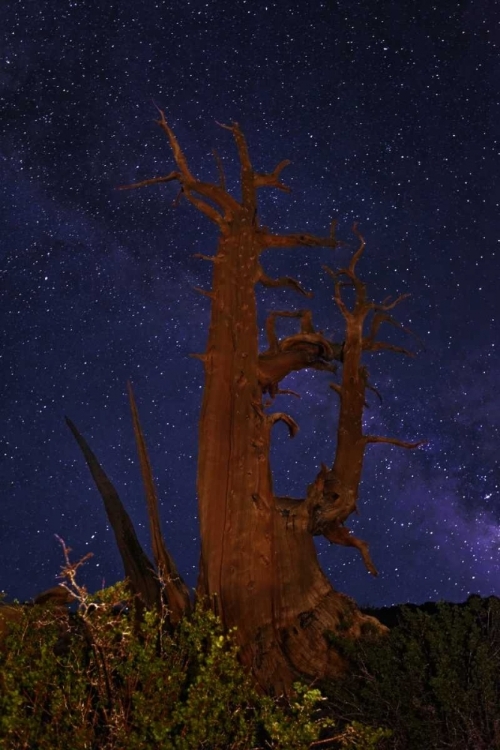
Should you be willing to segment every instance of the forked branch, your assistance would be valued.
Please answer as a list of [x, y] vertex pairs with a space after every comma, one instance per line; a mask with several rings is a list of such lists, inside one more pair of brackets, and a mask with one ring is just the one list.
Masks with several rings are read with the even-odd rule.
[[279, 181], [279, 177], [284, 168], [290, 165], [292, 161], [285, 159], [280, 162], [271, 173], [266, 174], [258, 173], [254, 173], [254, 184], [256, 188], [263, 187], [274, 187], [288, 193], [291, 193], [291, 188], [285, 185]]
[[242, 195], [242, 204], [244, 208], [251, 212], [255, 212], [257, 207], [256, 200], [256, 191], [254, 181], [254, 174], [251, 162], [247, 143], [244, 135], [238, 123], [234, 121], [231, 126], [220, 123], [216, 123], [222, 127], [232, 132], [237, 148], [240, 164], [240, 175]]
[[118, 187], [122, 190], [142, 187], [154, 184], [176, 180], [180, 183], [181, 189], [175, 203], [177, 203], [181, 195], [185, 196], [197, 209], [217, 224], [223, 234], [227, 232], [227, 223], [239, 207], [238, 203], [225, 189], [225, 184], [222, 173], [220, 186], [202, 182], [194, 177], [189, 168], [187, 160], [174, 133], [168, 124], [163, 111], [158, 109], [161, 118], [156, 121], [160, 126], [167, 136], [178, 170], [165, 176], [148, 179], [128, 185]]
[[[363, 434], [363, 413], [366, 406], [366, 390], [371, 389], [378, 393], [368, 382], [368, 372], [362, 361], [363, 351], [389, 350], [411, 355], [408, 349], [375, 339], [381, 324], [386, 322], [408, 333], [407, 329], [392, 318], [388, 311], [393, 309], [408, 295], [401, 295], [395, 299], [387, 298], [380, 304], [370, 301], [367, 296], [366, 285], [357, 274], [357, 265], [365, 250], [365, 242], [355, 223], [353, 230], [359, 243], [347, 267], [334, 271], [327, 266], [323, 267], [334, 281], [334, 299], [345, 320], [345, 338], [339, 359], [342, 363], [342, 382], [329, 384], [340, 398], [335, 457], [331, 470], [324, 465], [308, 490], [309, 530], [314, 535], [321, 534], [334, 543], [356, 547], [360, 552], [367, 568], [375, 576], [376, 570], [369, 555], [367, 544], [353, 536], [344, 525], [347, 518], [356, 511], [363, 464], [366, 447], [371, 443], [385, 443], [407, 449], [413, 449], [423, 445], [425, 441], [410, 442], [394, 438]], [[354, 300], [349, 306], [341, 294], [347, 285], [354, 291]], [[363, 329], [369, 312], [374, 313], [368, 335], [363, 338]]]
[[376, 310], [371, 321], [369, 333], [363, 340], [363, 349], [369, 351], [375, 351], [385, 349], [399, 352], [414, 357], [414, 353], [402, 347], [395, 347], [392, 345], [376, 341], [376, 336], [381, 325], [386, 323], [400, 330], [416, 339], [420, 346], [424, 348], [423, 344], [419, 337], [410, 329], [404, 326], [391, 315], [386, 312], [394, 307], [402, 301], [411, 295], [405, 294], [395, 299], [391, 304], [386, 299], [379, 308], [373, 308]]

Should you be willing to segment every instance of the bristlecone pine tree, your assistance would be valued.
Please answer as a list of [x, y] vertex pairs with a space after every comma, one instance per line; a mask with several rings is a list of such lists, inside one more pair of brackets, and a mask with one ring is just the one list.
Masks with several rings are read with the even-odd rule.
[[[286, 287], [309, 297], [296, 280], [286, 277], [272, 280], [263, 270], [260, 259], [265, 250], [298, 246], [336, 248], [335, 223], [326, 238], [303, 233], [277, 235], [259, 224], [257, 195], [260, 188], [289, 190], [281, 181], [281, 172], [290, 163], [285, 159], [268, 175], [253, 171], [246, 142], [238, 123], [223, 127], [233, 134], [240, 163], [241, 200], [228, 193], [221, 163], [218, 158], [219, 184], [204, 183], [195, 177], [162, 111], [158, 122], [168, 139], [177, 168], [169, 174], [122, 187], [126, 189], [176, 181], [180, 186], [180, 194], [219, 228], [218, 248], [215, 256], [198, 256], [213, 263], [213, 287], [206, 293], [211, 301], [211, 317], [206, 352], [198, 355], [204, 366], [205, 384], [199, 427], [198, 492], [201, 544], [198, 594], [206, 598], [228, 628], [236, 626], [242, 661], [248, 666], [263, 689], [276, 694], [289, 692], [296, 677], [318, 678], [337, 675], [343, 663], [324, 635], [341, 629], [346, 637], [357, 637], [366, 622], [383, 631], [379, 622], [362, 614], [348, 597], [334, 590], [319, 565], [313, 537], [323, 535], [332, 543], [357, 547], [370, 574], [377, 574], [366, 543], [352, 535], [344, 523], [356, 509], [365, 450], [369, 444], [383, 442], [410, 449], [422, 443], [363, 434], [362, 418], [368, 384], [367, 371], [362, 362], [363, 352], [390, 350], [410, 355], [406, 349], [376, 339], [380, 326], [384, 321], [400, 327], [389, 313], [406, 295], [377, 304], [369, 300], [357, 270], [366, 243], [354, 225], [358, 246], [347, 267], [336, 271], [323, 267], [332, 279], [332, 296], [345, 321], [344, 341], [334, 342], [315, 330], [310, 310], [271, 312], [266, 323], [268, 350], [259, 353], [255, 286]], [[274, 496], [269, 455], [272, 427], [279, 420], [285, 422], [292, 438], [298, 428], [291, 416], [269, 410], [283, 380], [290, 372], [309, 367], [330, 372], [341, 369], [340, 383], [330, 383], [340, 401], [335, 459], [330, 467], [322, 464], [313, 482], [305, 489], [305, 499]], [[189, 593], [163, 543], [155, 487], [132, 391], [129, 385], [133, 421], [148, 505], [155, 565], [143, 553], [129, 518], [115, 490], [77, 428], [67, 420], [83, 452], [102, 496], [132, 590], [148, 608], [154, 606], [163, 594], [169, 606], [173, 626], [190, 607]], [[280, 338], [276, 331], [277, 318], [297, 318], [297, 334]], [[350, 306], [342, 295], [344, 286], [352, 287], [354, 300]]]

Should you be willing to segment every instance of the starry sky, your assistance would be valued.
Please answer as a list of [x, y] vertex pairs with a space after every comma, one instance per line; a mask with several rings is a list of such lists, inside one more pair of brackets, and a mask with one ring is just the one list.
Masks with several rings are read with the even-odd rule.
[[[293, 193], [262, 192], [261, 221], [277, 232], [305, 231], [326, 235], [332, 217], [339, 219], [339, 236], [356, 247], [349, 227], [357, 219], [368, 245], [358, 273], [367, 281], [373, 299], [410, 292], [412, 296], [397, 308], [398, 319], [421, 339], [424, 346], [391, 328], [386, 339], [415, 349], [414, 360], [389, 353], [372, 355], [367, 364], [384, 403], [371, 398], [365, 421], [369, 432], [429, 442], [413, 453], [383, 444], [368, 448], [357, 516], [349, 526], [370, 543], [379, 578], [369, 577], [357, 552], [319, 542], [320, 561], [335, 587], [369, 606], [442, 599], [461, 601], [471, 592], [500, 595], [500, 568], [498, 279], [498, 82], [500, 78], [498, 17], [488, 0], [355, 1], [241, 0], [107, 0], [27, 0], [2, 5], [0, 244], [0, 388], [0, 589], [22, 601], [55, 584], [63, 559], [56, 533], [73, 549], [73, 560], [93, 552], [81, 580], [94, 590], [123, 576], [121, 564], [99, 495], [63, 418], [67, 414], [84, 434], [118, 490], [148, 551], [147, 519], [126, 394], [126, 380], [132, 380], [158, 486], [166, 541], [188, 583], [194, 587], [199, 550], [195, 486], [198, 420], [203, 384], [201, 363], [188, 354], [205, 350], [210, 303], [192, 287], [210, 288], [210, 265], [192, 256], [216, 249], [216, 228], [184, 200], [174, 208], [174, 183], [120, 193], [118, 185], [169, 173], [174, 166], [165, 136], [154, 122], [157, 105], [164, 109], [196, 175], [207, 181], [218, 179], [212, 148], [221, 154], [230, 190], [237, 191], [238, 166], [231, 134], [216, 123], [238, 121], [246, 133], [255, 169], [268, 172], [285, 157], [293, 162], [282, 175]], [[276, 404], [297, 419], [301, 432], [290, 442], [284, 425], [275, 427], [272, 461], [276, 493], [302, 497], [321, 463], [334, 457], [336, 401], [327, 373], [300, 371], [282, 384], [301, 393], [301, 400], [280, 396]], [[341, 341], [342, 325], [322, 264], [341, 267], [350, 256], [347, 248], [266, 251], [264, 266], [269, 275], [290, 274], [316, 293], [310, 304], [317, 327]], [[260, 320], [271, 309], [300, 309], [305, 301], [291, 290], [259, 290]]]

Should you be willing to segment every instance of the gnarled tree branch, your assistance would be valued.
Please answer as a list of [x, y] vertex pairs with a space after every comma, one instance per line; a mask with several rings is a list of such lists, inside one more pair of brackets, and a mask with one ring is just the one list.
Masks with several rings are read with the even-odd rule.
[[242, 195], [242, 207], [255, 214], [257, 208], [256, 195], [256, 190], [254, 180], [254, 174], [251, 162], [247, 143], [244, 135], [238, 123], [234, 122], [230, 126], [218, 123], [222, 127], [232, 132], [236, 145], [240, 162], [240, 176]]
[[313, 247], [327, 247], [336, 248], [340, 243], [333, 237], [320, 237], [307, 233], [294, 233], [286, 235], [276, 235], [271, 233], [266, 230], [259, 232], [260, 243], [263, 251], [269, 248], [278, 247], [282, 248], [302, 246]]
[[323, 535], [330, 543], [344, 546], [353, 547], [359, 550], [366, 568], [373, 576], [377, 576], [378, 572], [373, 562], [369, 552], [369, 546], [367, 542], [358, 538], [345, 526], [338, 523], [332, 523], [323, 529]]
[[405, 441], [395, 438], [381, 436], [369, 435], [365, 435], [364, 439], [367, 444], [372, 443], [384, 443], [394, 445], [406, 449], [411, 450], [420, 447], [428, 442], [424, 440], [411, 442]]
[[290, 188], [279, 181], [279, 177], [282, 170], [291, 164], [291, 160], [285, 159], [280, 162], [271, 173], [267, 174], [257, 173], [254, 174], [254, 184], [256, 188], [263, 187], [274, 187], [288, 193], [292, 192]]
[[301, 286], [299, 282], [292, 278], [287, 276], [274, 279], [268, 276], [260, 265], [259, 270], [258, 280], [263, 286], [276, 288], [279, 287], [289, 287], [309, 298], [313, 297], [313, 292], [308, 292]]
[[141, 181], [136, 183], [132, 183], [127, 185], [122, 185], [117, 187], [118, 190], [128, 190], [148, 186], [154, 184], [170, 182], [176, 180], [180, 180], [181, 176], [179, 172], [171, 172], [169, 175], [152, 178]]
[[289, 438], [294, 438], [300, 428], [293, 418], [286, 414], [281, 412], [277, 412], [267, 416], [268, 423], [271, 428], [275, 423], [279, 421], [283, 421], [287, 425], [289, 432]]
[[[263, 393], [268, 392], [273, 399], [279, 390], [279, 382], [291, 372], [305, 368], [310, 368], [335, 372], [337, 367], [331, 363], [333, 359], [338, 358], [341, 347], [331, 342], [320, 333], [316, 333], [312, 324], [312, 316], [308, 309], [298, 311], [274, 311], [270, 313], [266, 321], [266, 331], [269, 344], [269, 349], [259, 355], [258, 375], [261, 388]], [[301, 324], [301, 332], [285, 338], [280, 341], [276, 335], [275, 326], [276, 317], [287, 317], [300, 318]]]
[[213, 148], [212, 153], [215, 160], [219, 175], [219, 185], [222, 190], [226, 191], [226, 181], [225, 174], [221, 158], [217, 151]]
[[[358, 548], [369, 571], [376, 576], [376, 570], [369, 555], [367, 544], [351, 535], [344, 525], [347, 518], [356, 510], [365, 450], [368, 444], [376, 442], [387, 443], [409, 449], [423, 445], [422, 441], [412, 442], [363, 434], [362, 423], [363, 411], [366, 405], [366, 389], [378, 391], [368, 384], [368, 372], [362, 361], [363, 351], [390, 350], [409, 355], [409, 351], [402, 347], [376, 340], [376, 335], [381, 324], [387, 322], [408, 332], [387, 313], [408, 295], [401, 295], [394, 300], [388, 298], [380, 304], [370, 301], [367, 296], [366, 285], [357, 275], [357, 266], [365, 250], [365, 242], [355, 223], [352, 230], [360, 242], [347, 267], [334, 271], [327, 266], [323, 266], [334, 282], [334, 299], [345, 321], [345, 338], [339, 359], [343, 363], [341, 384], [333, 383], [329, 386], [336, 392], [340, 400], [335, 458], [331, 468], [322, 467], [315, 480], [309, 487], [306, 501], [309, 511], [309, 531], [314, 535], [322, 534], [332, 542]], [[349, 285], [354, 291], [354, 303], [348, 306], [342, 295], [342, 288]], [[363, 337], [364, 324], [370, 312], [374, 313], [369, 334]]]
[[[201, 212], [218, 225], [222, 233], [227, 233], [227, 223], [239, 208], [239, 204], [225, 189], [225, 184], [222, 178], [220, 186], [200, 181], [194, 177], [189, 168], [187, 160], [174, 133], [168, 124], [163, 111], [159, 108], [160, 119], [156, 121], [160, 126], [167, 136], [174, 158], [179, 170], [171, 173], [167, 176], [148, 179], [129, 185], [119, 186], [121, 190], [141, 187], [163, 182], [169, 182], [177, 179], [181, 185], [181, 193]], [[218, 207], [218, 211], [212, 204]], [[195, 194], [205, 199], [203, 200]]]
[[411, 357], [415, 357], [415, 353], [405, 348], [398, 345], [394, 345], [387, 342], [380, 341], [376, 341], [369, 343], [365, 343], [366, 339], [363, 343], [363, 350], [372, 352], [383, 351], [391, 351], [405, 355]]

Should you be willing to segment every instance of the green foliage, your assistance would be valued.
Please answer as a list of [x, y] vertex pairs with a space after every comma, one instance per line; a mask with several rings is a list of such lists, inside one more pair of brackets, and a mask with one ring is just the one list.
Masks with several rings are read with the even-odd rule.
[[[166, 611], [138, 613], [132, 606], [126, 615], [123, 606], [130, 594], [122, 583], [91, 598], [75, 581], [76, 566], [70, 569], [70, 587], [77, 599], [76, 611], [70, 613], [63, 607], [38, 606], [26, 607], [22, 618], [13, 628], [0, 653], [0, 747], [4, 750], [150, 750], [242, 749], [302, 750], [318, 743], [326, 730], [332, 732], [333, 720], [318, 713], [322, 698], [320, 691], [298, 684], [292, 701], [278, 701], [257, 693], [249, 677], [239, 664], [232, 633], [225, 633], [214, 613], [199, 606], [172, 633], [167, 626]], [[327, 747], [375, 749], [379, 735], [368, 727], [352, 726], [339, 735]]]
[[334, 727], [333, 721], [327, 717], [318, 720], [315, 716], [317, 706], [323, 698], [319, 690], [296, 683], [294, 687], [295, 691], [295, 698], [290, 702], [286, 713], [270, 698], [261, 695], [259, 702], [262, 723], [270, 739], [268, 746], [280, 748], [284, 750], [300, 750], [309, 746], [318, 739], [320, 728]]
[[351, 667], [345, 678], [322, 687], [336, 712], [352, 724], [357, 720], [392, 730], [392, 738], [381, 738], [381, 747], [393, 750], [435, 750], [442, 747], [451, 750], [492, 750], [500, 747], [500, 600], [493, 598], [485, 600], [471, 596], [466, 605], [438, 604], [436, 615], [404, 608], [399, 625], [385, 638], [368, 637], [358, 642], [348, 641], [336, 635], [330, 635], [330, 642], [350, 659]]
[[347, 726], [339, 737], [339, 741], [338, 746], [342, 748], [356, 748], [356, 750], [375, 750], [381, 746], [380, 743], [384, 740], [392, 737], [392, 731], [385, 728], [377, 728], [363, 724], [357, 721], [354, 721]]

